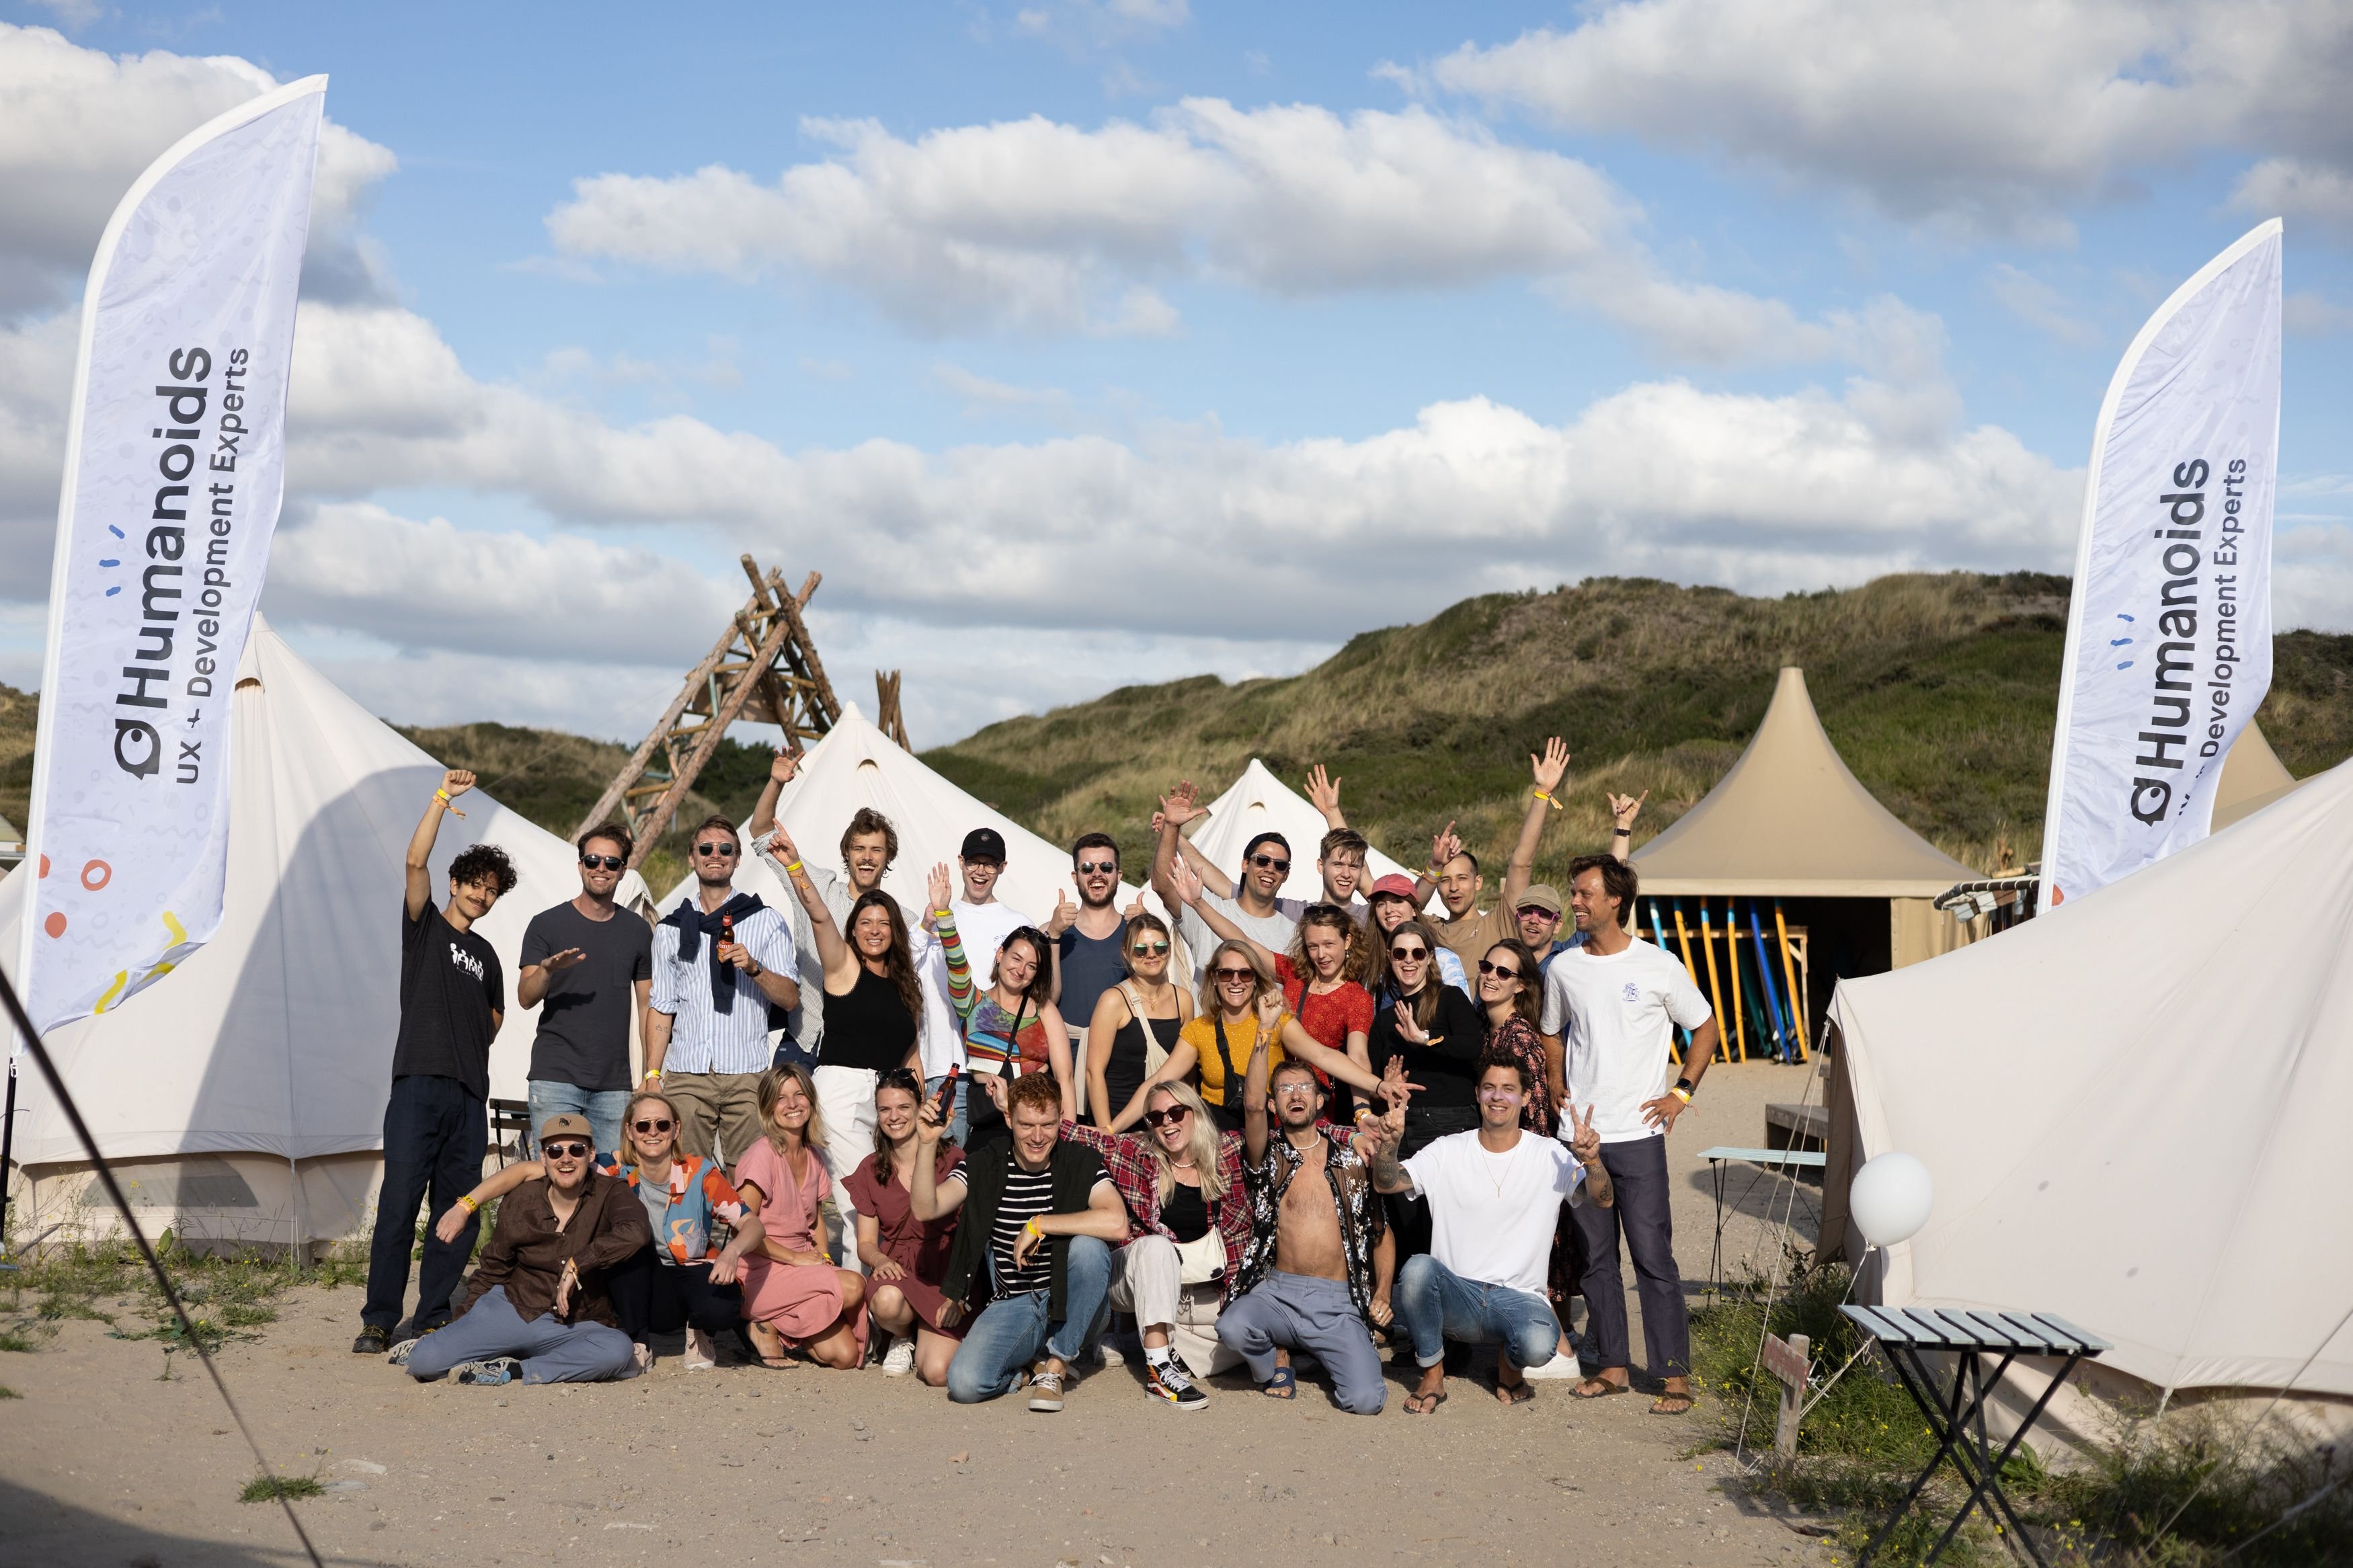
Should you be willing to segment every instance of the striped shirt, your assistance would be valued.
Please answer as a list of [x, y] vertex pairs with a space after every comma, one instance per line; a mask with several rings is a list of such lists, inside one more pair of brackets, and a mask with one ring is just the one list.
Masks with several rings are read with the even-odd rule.
[[[713, 1009], [712, 984], [712, 937], [702, 937], [691, 963], [680, 960], [680, 930], [664, 922], [654, 928], [651, 1009], [673, 1017], [671, 1038], [662, 1064], [666, 1072], [744, 1074], [764, 1072], [772, 1063], [766, 999], [754, 981], [742, 968], [729, 967], [736, 995], [731, 1011], [723, 1016]], [[774, 908], [765, 907], [734, 921], [734, 937], [763, 967], [792, 975], [796, 963], [789, 926]]]
[[[1053, 1176], [1050, 1168], [1033, 1173], [1024, 1170], [1017, 1160], [1009, 1164], [1002, 1198], [994, 1220], [992, 1237], [996, 1298], [1001, 1300], [1049, 1289], [1052, 1274], [1050, 1248], [1042, 1242], [1032, 1250], [1028, 1266], [1018, 1269], [1013, 1266], [1014, 1247], [1029, 1220], [1051, 1214]], [[1093, 1184], [1098, 1185], [1110, 1180], [1098, 1158]], [[967, 1179], [961, 1166], [949, 1173], [948, 1179], [962, 1183]]]

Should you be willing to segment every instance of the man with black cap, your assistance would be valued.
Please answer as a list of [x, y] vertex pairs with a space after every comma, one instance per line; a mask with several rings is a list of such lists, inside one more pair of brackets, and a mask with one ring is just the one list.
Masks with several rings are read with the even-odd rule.
[[[647, 1209], [627, 1182], [595, 1171], [591, 1125], [580, 1114], [564, 1113], [546, 1118], [538, 1131], [544, 1176], [526, 1181], [504, 1197], [457, 1317], [448, 1326], [401, 1345], [392, 1358], [420, 1383], [455, 1371], [457, 1383], [481, 1385], [605, 1381], [636, 1376], [644, 1367], [630, 1339], [616, 1325], [607, 1292], [607, 1271], [653, 1244]], [[456, 1200], [469, 1226], [480, 1202], [470, 1192]]]
[[963, 840], [959, 859], [963, 893], [951, 904], [956, 929], [976, 984], [987, 984], [998, 948], [1015, 929], [1037, 924], [1029, 917], [994, 898], [994, 889], [1007, 865], [1007, 846], [1001, 834], [992, 827], [981, 826], [969, 831]]

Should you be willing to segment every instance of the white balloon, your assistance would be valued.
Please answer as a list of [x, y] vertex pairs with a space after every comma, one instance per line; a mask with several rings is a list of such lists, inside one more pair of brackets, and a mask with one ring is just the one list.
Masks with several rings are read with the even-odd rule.
[[1908, 1153], [1891, 1152], [1869, 1160], [1852, 1180], [1850, 1195], [1850, 1213], [1870, 1244], [1885, 1247], [1909, 1239], [1926, 1224], [1934, 1201], [1934, 1184], [1926, 1164]]

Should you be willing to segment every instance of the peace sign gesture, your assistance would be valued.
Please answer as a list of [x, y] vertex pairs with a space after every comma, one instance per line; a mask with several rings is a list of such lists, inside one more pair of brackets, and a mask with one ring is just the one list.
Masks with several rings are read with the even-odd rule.
[[1593, 1128], [1594, 1107], [1588, 1107], [1580, 1116], [1573, 1102], [1565, 1100], [1563, 1108], [1567, 1114], [1571, 1135], [1568, 1141], [1572, 1152], [1580, 1163], [1590, 1166], [1599, 1159], [1602, 1145], [1599, 1134]]

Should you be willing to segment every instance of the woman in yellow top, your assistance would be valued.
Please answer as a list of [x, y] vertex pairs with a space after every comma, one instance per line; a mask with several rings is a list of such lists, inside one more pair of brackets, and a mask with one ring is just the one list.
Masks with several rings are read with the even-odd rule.
[[1166, 1059], [1114, 1121], [1113, 1131], [1124, 1129], [1139, 1116], [1155, 1083], [1192, 1079], [1198, 1068], [1198, 1089], [1220, 1131], [1240, 1131], [1241, 1085], [1261, 1029], [1270, 1034], [1269, 1072], [1288, 1056], [1298, 1057], [1328, 1074], [1372, 1093], [1380, 1082], [1345, 1055], [1311, 1038], [1284, 1007], [1283, 991], [1261, 949], [1248, 941], [1230, 939], [1219, 942], [1204, 966], [1198, 1014], [1186, 1024]]

